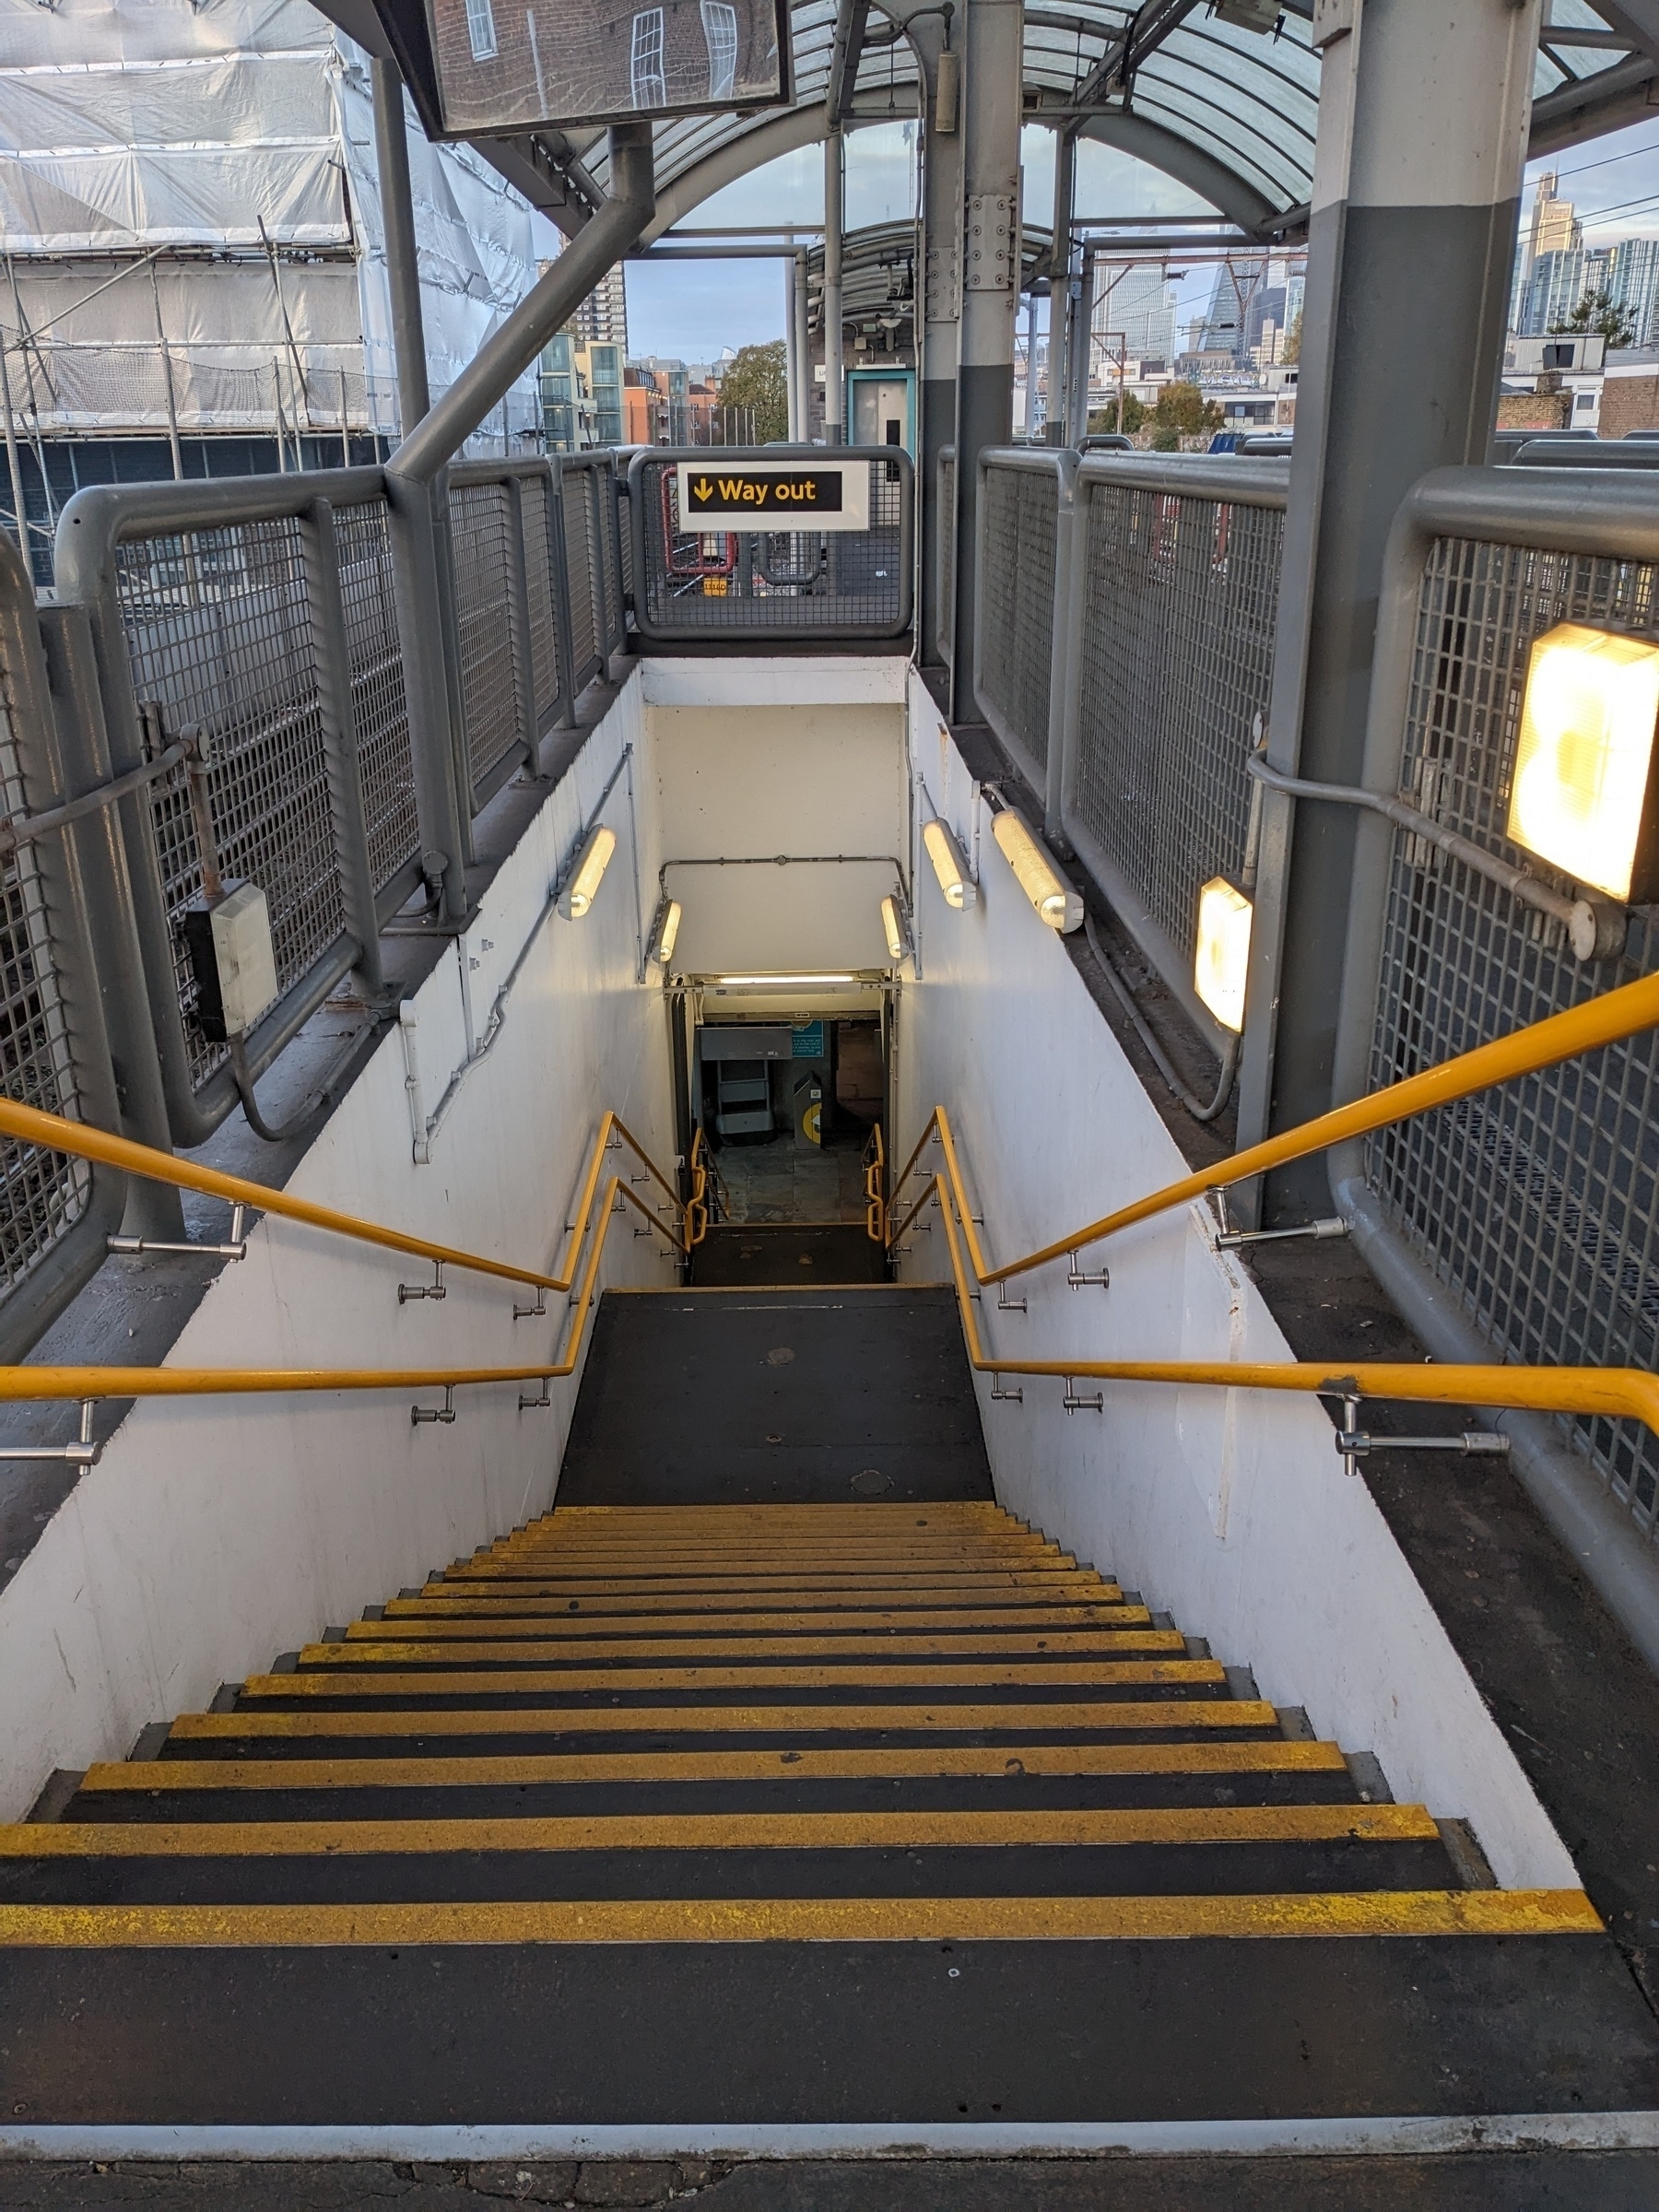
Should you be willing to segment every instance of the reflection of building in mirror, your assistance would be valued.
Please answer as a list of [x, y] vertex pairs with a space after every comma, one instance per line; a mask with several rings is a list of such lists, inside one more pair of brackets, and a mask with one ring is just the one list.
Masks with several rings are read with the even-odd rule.
[[778, 100], [785, 97], [778, 0], [669, 0], [642, 7], [628, 0], [428, 0], [445, 129], [452, 134], [619, 117], [643, 111], [682, 111]]

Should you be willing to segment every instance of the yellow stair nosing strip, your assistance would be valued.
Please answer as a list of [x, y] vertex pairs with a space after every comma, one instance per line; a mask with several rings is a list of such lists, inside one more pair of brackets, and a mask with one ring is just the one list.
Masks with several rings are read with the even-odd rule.
[[[1224, 1671], [1218, 1662], [1173, 1660], [959, 1664], [917, 1661], [902, 1666], [866, 1666], [853, 1662], [822, 1665], [725, 1667], [721, 1665], [547, 1671], [530, 1668], [485, 1673], [458, 1668], [446, 1676], [434, 1666], [415, 1674], [368, 1668], [357, 1674], [325, 1665], [312, 1673], [249, 1677], [243, 1694], [259, 1697], [360, 1696], [388, 1698], [467, 1695], [484, 1697], [550, 1692], [590, 1694], [679, 1688], [750, 1688], [1082, 1687], [1223, 1685]], [[348, 1646], [320, 1646], [324, 1653], [348, 1651]]]
[[0, 1824], [0, 1861], [415, 1855], [441, 1853], [729, 1851], [1039, 1849], [1366, 1841], [1437, 1842], [1440, 1830], [1421, 1805], [1351, 1805], [1264, 1807], [771, 1812], [380, 1819]]
[[464, 1944], [501, 1946], [607, 1943], [1112, 1941], [1599, 1935], [1603, 1924], [1582, 1890], [1471, 1890], [1203, 1897], [1154, 1897], [631, 1900], [497, 1904], [214, 1906], [0, 1906], [0, 1948], [218, 1947], [414, 1947]]
[[535, 1571], [515, 1575], [490, 1569], [475, 1571], [450, 1570], [429, 1578], [423, 1588], [453, 1592], [495, 1593], [506, 1586], [560, 1594], [635, 1595], [714, 1594], [724, 1591], [761, 1596], [772, 1592], [847, 1591], [867, 1595], [873, 1601], [912, 1590], [979, 1588], [1048, 1591], [1059, 1589], [1121, 1594], [1121, 1585], [1089, 1569], [1029, 1573], [1021, 1571], [966, 1575], [891, 1573], [878, 1577], [850, 1577], [842, 1572], [814, 1574], [759, 1571], [750, 1573], [734, 1569], [678, 1577], [642, 1573], [592, 1577]]
[[1193, 1777], [1288, 1773], [1347, 1775], [1347, 1759], [1334, 1741], [1257, 1741], [1074, 1746], [869, 1747], [402, 1758], [152, 1759], [94, 1764], [84, 1774], [76, 1795], [172, 1794], [181, 1792], [462, 1788], [667, 1783], [881, 1778], [1011, 1780], [1025, 1777]]
[[[1278, 1729], [1274, 1707], [1262, 1700], [1181, 1699], [1165, 1701], [1102, 1700], [1085, 1704], [834, 1705], [681, 1705], [590, 1707], [390, 1708], [378, 1711], [277, 1712], [255, 1708], [227, 1713], [182, 1714], [172, 1723], [172, 1734], [182, 1740], [258, 1735], [296, 1737], [316, 1735], [379, 1736], [610, 1734], [697, 1735], [760, 1733], [806, 1735], [898, 1733], [1043, 1734]], [[1020, 1746], [1007, 1745], [1006, 1750], [1019, 1757]]]

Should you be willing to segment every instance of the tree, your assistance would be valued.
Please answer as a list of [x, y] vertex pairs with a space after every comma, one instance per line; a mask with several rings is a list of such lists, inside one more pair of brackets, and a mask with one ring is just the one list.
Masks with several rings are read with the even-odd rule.
[[1198, 384], [1178, 381], [1166, 384], [1159, 393], [1153, 413], [1153, 423], [1159, 430], [1171, 430], [1182, 435], [1194, 436], [1220, 428], [1223, 418], [1222, 410], [1217, 403], [1205, 401]]
[[751, 408], [754, 441], [759, 444], [788, 438], [787, 352], [785, 341], [781, 339], [763, 345], [753, 345], [738, 349], [721, 383], [720, 397], [722, 406]]
[[1125, 392], [1123, 400], [1123, 418], [1121, 427], [1118, 418], [1118, 404], [1114, 395], [1104, 407], [1095, 409], [1088, 418], [1088, 430], [1092, 434], [1115, 432], [1121, 428], [1124, 433], [1132, 435], [1138, 431], [1147, 418], [1148, 411], [1141, 400], [1133, 393]]
[[1288, 365], [1299, 363], [1302, 335], [1302, 311], [1299, 308], [1285, 335], [1280, 356], [1281, 362]]
[[1569, 316], [1549, 325], [1552, 334], [1602, 334], [1610, 348], [1632, 346], [1636, 335], [1636, 322], [1626, 308], [1615, 302], [1606, 289], [1587, 289]]

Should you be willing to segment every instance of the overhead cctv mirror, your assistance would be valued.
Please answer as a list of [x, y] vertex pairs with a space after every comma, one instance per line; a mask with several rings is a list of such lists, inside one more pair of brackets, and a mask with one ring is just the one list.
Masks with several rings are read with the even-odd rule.
[[375, 0], [430, 135], [451, 137], [521, 133], [541, 127], [588, 126], [654, 114], [717, 112], [785, 103], [792, 98], [787, 9], [781, 0]]

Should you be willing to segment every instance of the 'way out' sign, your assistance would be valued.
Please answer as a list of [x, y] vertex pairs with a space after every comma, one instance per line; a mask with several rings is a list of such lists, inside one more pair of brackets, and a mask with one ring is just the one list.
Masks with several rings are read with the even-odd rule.
[[713, 467], [685, 462], [677, 465], [677, 492], [682, 528], [735, 530], [812, 528], [860, 532], [869, 527], [869, 463], [860, 460]]

